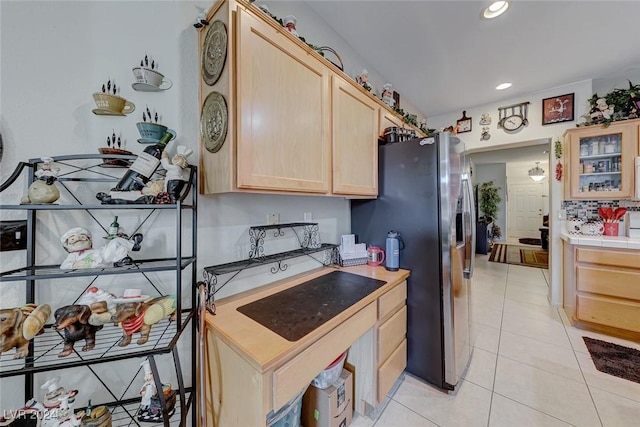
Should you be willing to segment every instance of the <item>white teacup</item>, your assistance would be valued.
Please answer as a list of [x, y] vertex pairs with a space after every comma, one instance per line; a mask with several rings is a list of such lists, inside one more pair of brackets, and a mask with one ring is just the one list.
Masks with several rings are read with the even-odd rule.
[[141, 83], [151, 85], [163, 90], [169, 89], [172, 85], [171, 80], [164, 78], [164, 75], [155, 70], [143, 67], [136, 67], [132, 70], [137, 83]]

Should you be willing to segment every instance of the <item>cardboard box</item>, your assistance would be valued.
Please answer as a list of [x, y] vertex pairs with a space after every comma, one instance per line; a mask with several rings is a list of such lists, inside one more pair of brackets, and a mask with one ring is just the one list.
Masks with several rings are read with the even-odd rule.
[[348, 371], [344, 369], [337, 381], [326, 389], [319, 389], [313, 386], [309, 386], [303, 398], [302, 411], [302, 419], [304, 427], [346, 427], [350, 425], [352, 419], [353, 405], [353, 375]]

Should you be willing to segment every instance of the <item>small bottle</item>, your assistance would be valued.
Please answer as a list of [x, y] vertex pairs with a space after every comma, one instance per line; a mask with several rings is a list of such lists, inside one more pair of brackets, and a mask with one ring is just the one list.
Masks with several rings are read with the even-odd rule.
[[109, 238], [113, 238], [118, 236], [119, 227], [119, 223], [117, 222], [118, 216], [115, 216], [115, 217], [113, 221], [110, 225], [108, 231], [108, 236]]
[[91, 400], [89, 398], [88, 404], [85, 411], [85, 416], [89, 417], [91, 416], [92, 408]]

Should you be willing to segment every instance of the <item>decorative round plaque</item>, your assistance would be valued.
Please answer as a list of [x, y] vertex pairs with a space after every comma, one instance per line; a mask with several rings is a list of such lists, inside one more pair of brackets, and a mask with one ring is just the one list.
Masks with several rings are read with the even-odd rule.
[[225, 140], [228, 126], [228, 113], [226, 101], [222, 94], [218, 92], [212, 92], [206, 98], [203, 105], [201, 115], [200, 130], [204, 146], [210, 152], [214, 153], [220, 150]]
[[215, 20], [209, 27], [204, 41], [202, 53], [202, 73], [205, 83], [210, 86], [216, 83], [221, 74], [225, 64], [227, 52], [227, 32], [225, 24], [219, 20]]

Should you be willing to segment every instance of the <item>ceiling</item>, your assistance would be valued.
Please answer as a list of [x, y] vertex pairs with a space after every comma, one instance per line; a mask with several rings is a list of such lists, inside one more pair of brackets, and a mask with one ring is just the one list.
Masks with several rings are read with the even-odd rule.
[[[398, 0], [376, 1], [341, 1], [307, 0], [308, 4], [321, 17], [393, 85], [394, 89], [427, 116], [449, 113], [583, 80], [601, 78], [636, 69], [640, 63], [640, 51], [638, 44], [640, 1], [512, 1], [508, 10], [500, 17], [491, 20], [481, 19], [481, 12], [491, 1], [402, 1]], [[511, 88], [503, 91], [494, 90], [496, 85], [506, 81], [514, 83]]]

